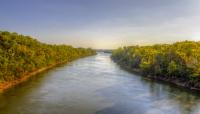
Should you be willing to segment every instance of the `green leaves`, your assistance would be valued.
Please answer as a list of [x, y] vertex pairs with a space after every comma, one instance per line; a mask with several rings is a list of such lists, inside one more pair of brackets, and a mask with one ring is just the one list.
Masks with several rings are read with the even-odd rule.
[[22, 76], [26, 73], [36, 70], [49, 65], [65, 61], [68, 62], [78, 58], [94, 54], [96, 53], [92, 49], [76, 48], [71, 47], [73, 46], [63, 45], [51, 45], [43, 43], [41, 43], [35, 39], [31, 38], [30, 36], [26, 36], [20, 35], [16, 33], [2, 32], [0, 30], [0, 83], [2, 80], [5, 81], [12, 80], [16, 78], [20, 78]]
[[116, 61], [133, 69], [140, 69], [144, 74], [158, 76], [164, 76], [168, 77], [169, 76], [181, 78], [190, 79], [190, 77], [200, 77], [200, 42], [185, 41], [183, 42], [179, 42], [169, 45], [168, 44], [148, 46], [132, 46], [116, 49], [118, 50], [113, 51], [112, 56], [112, 58]]

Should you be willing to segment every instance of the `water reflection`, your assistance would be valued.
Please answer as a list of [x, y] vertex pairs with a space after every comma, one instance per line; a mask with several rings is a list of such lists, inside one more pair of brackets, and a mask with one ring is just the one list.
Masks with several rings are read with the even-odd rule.
[[177, 110], [181, 111], [176, 113], [185, 114], [191, 114], [195, 113], [195, 109], [196, 109], [200, 102], [199, 101], [200, 98], [198, 94], [194, 92], [186, 90], [185, 90], [182, 88], [177, 87], [173, 85], [168, 84], [164, 84], [163, 86], [163, 82], [156, 82], [153, 80], [147, 80], [141, 77], [143, 84], [147, 84], [147, 87], [149, 87], [149, 92], [151, 93], [155, 100], [155, 104], [159, 104], [157, 106], [162, 108], [165, 107], [171, 106], [171, 108], [176, 108], [170, 110]]
[[0, 114], [199, 114], [200, 98], [198, 94], [192, 93], [180, 88], [175, 87], [172, 85], [159, 83], [152, 80], [146, 79], [123, 70], [110, 59], [109, 54], [99, 53], [98, 55], [81, 59], [70, 64], [58, 67], [54, 69], [41, 74], [33, 78], [29, 81], [3, 94], [0, 94]]

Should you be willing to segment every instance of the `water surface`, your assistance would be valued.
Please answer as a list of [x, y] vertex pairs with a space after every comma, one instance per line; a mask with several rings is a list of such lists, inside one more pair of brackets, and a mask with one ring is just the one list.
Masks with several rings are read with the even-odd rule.
[[34, 77], [29, 81], [3, 94], [0, 94], [0, 114], [200, 114], [200, 98], [197, 94], [166, 84], [162, 84], [130, 73], [122, 69], [110, 59], [110, 54], [98, 53], [98, 55], [80, 59], [69, 64], [61, 66], [38, 75]]

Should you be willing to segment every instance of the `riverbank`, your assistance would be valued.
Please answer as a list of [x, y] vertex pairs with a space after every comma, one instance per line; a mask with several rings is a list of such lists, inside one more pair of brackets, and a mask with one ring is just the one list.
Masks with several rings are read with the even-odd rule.
[[113, 59], [124, 67], [130, 67], [131, 71], [133, 69], [137, 71], [141, 72], [141, 74], [147, 77], [153, 78], [157, 80], [161, 80], [172, 83], [176, 85], [191, 89], [192, 90], [200, 90], [200, 42], [190, 41], [182, 41], [180, 42], [176, 42], [172, 44], [157, 44], [149, 46], [131, 46], [120, 48], [117, 49], [113, 51], [112, 56]]
[[[127, 66], [118, 62], [112, 58], [113, 61], [118, 64], [121, 68], [130, 72], [134, 74], [137, 74], [146, 78], [151, 79], [158, 81], [166, 82], [167, 83], [172, 84], [179, 87], [190, 90], [200, 92], [200, 87], [196, 87], [192, 86], [190, 81], [179, 78], [171, 77], [166, 77], [156, 76], [148, 75], [144, 75], [140, 69], [138, 69], [134, 68], [134, 69]], [[194, 85], [199, 86], [200, 84], [200, 83], [198, 83]]]
[[22, 34], [13, 33], [6, 31], [0, 31], [0, 85], [0, 90], [2, 91], [7, 89], [13, 87], [13, 86], [25, 81], [30, 77], [38, 73], [53, 67], [59, 64], [64, 63], [70, 62], [79, 58], [80, 58], [96, 54], [97, 53], [93, 50], [89, 48], [76, 48], [69, 45], [64, 45], [47, 44], [39, 41], [29, 36], [21, 35]]
[[[60, 62], [55, 64], [50, 65], [46, 67], [35, 70], [29, 73], [23, 74], [25, 75], [20, 76], [20, 78], [14, 80], [2, 82], [0, 84], [0, 93], [6, 92], [5, 91], [10, 89], [22, 83], [27, 81], [28, 80], [32, 77], [38, 74], [53, 68], [59, 65], [63, 64], [67, 64], [69, 62], [67, 61], [62, 61], [64, 62]], [[88, 55], [88, 56], [92, 56], [93, 55]], [[83, 58], [84, 58], [84, 57], [80, 57]], [[87, 57], [86, 55], [85, 58], [86, 57]], [[79, 57], [78, 59], [80, 59]]]
[[26, 81], [33, 76], [47, 70], [52, 68], [60, 64], [64, 64], [66, 62], [61, 62], [63, 63], [58, 63], [51, 65], [47, 67], [41, 68], [29, 73], [27, 73], [22, 76], [19, 76], [21, 77], [15, 80], [7, 81], [0, 83], [0, 93], [1, 93], [17, 85]]

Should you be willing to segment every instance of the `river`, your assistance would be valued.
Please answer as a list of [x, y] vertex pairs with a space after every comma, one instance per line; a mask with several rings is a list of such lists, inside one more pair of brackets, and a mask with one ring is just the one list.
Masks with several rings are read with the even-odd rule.
[[102, 53], [98, 53], [97, 55], [80, 59], [69, 64], [60, 66], [32, 77], [30, 80], [0, 95], [0, 114], [200, 114], [200, 95], [188, 91], [168, 84], [164, 84], [143, 78], [142, 77], [128, 72], [122, 69], [110, 59], [110, 54]]

